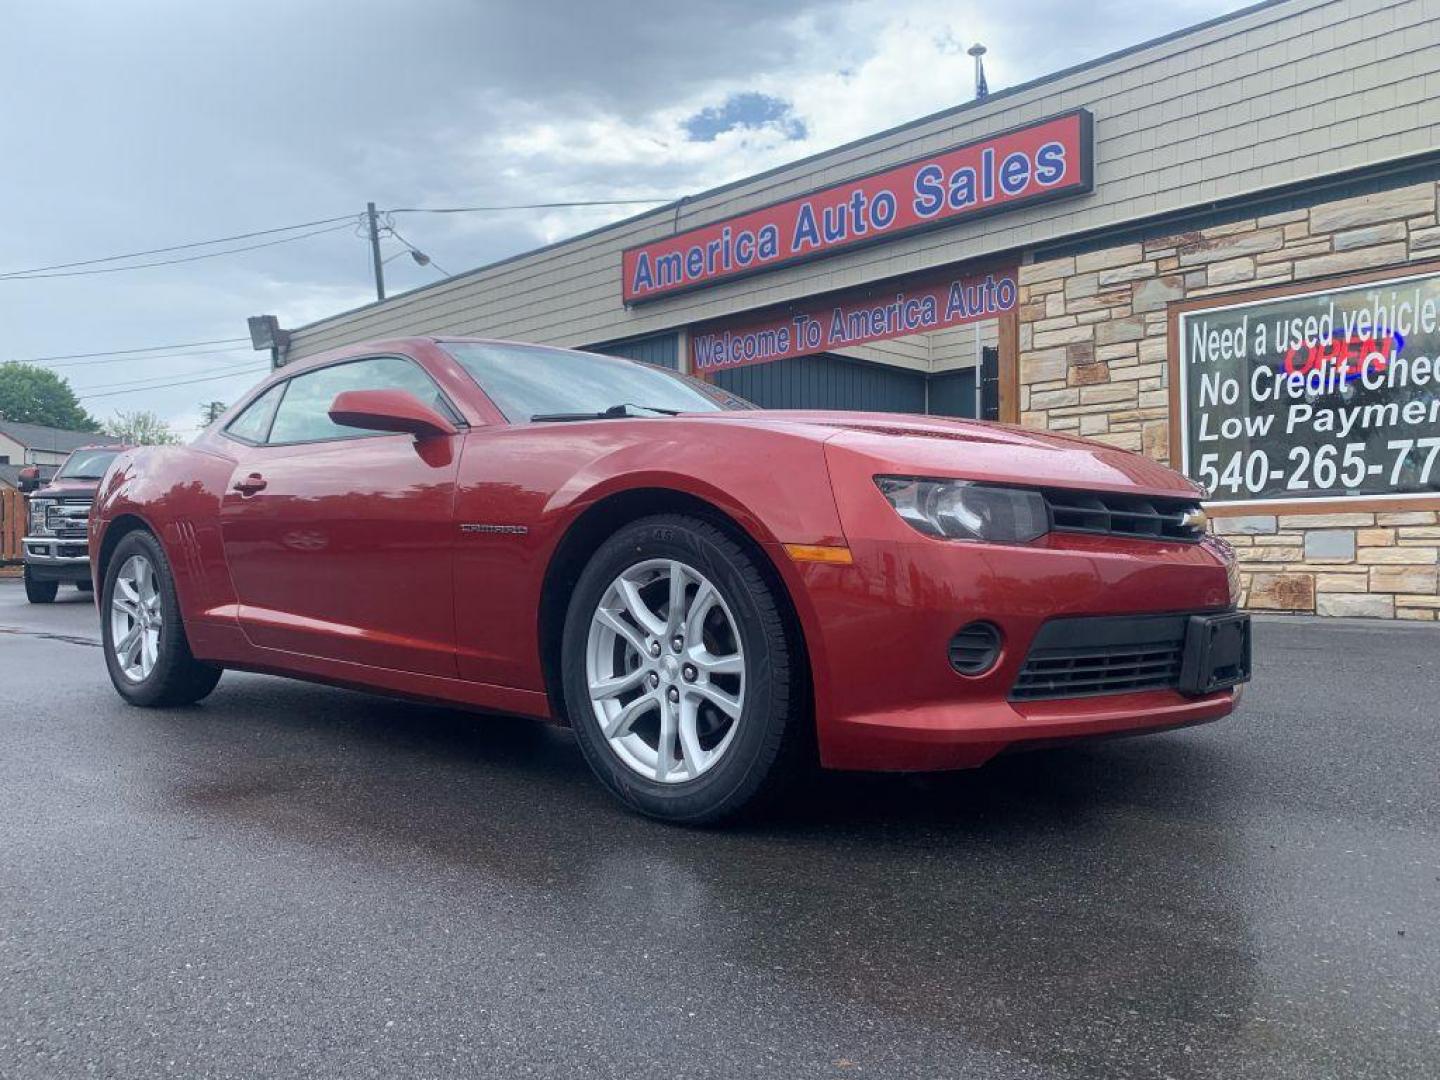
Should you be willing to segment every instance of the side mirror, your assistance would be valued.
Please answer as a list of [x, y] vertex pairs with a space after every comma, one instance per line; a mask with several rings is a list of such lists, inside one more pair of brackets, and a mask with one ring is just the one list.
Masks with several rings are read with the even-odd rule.
[[455, 434], [458, 430], [448, 419], [424, 404], [411, 393], [401, 390], [353, 390], [340, 393], [334, 400], [328, 412], [329, 418], [337, 424], [367, 430], [410, 434], [420, 438]]
[[41, 485], [39, 466], [28, 466], [19, 471], [17, 479], [18, 490], [24, 493], [29, 493], [38, 489]]

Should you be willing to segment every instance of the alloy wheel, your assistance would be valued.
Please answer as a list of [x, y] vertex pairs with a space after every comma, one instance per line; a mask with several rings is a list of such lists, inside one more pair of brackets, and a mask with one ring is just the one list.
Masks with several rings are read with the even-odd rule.
[[145, 555], [135, 554], [129, 557], [121, 567], [115, 579], [110, 608], [111, 650], [123, 675], [131, 681], [140, 682], [150, 675], [158, 659], [163, 617], [163, 608], [158, 579], [153, 564]]
[[696, 779], [717, 763], [732, 744], [743, 713], [746, 676], [745, 658], [736, 620], [716, 586], [696, 569], [675, 559], [651, 559], [627, 568], [608, 586], [592, 616], [587, 639], [586, 676], [592, 708], [602, 734], [617, 757], [636, 774], [659, 783], [674, 784]]

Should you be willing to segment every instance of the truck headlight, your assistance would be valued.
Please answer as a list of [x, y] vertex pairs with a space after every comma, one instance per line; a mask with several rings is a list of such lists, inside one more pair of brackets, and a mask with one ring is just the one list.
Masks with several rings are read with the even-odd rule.
[[923, 534], [946, 539], [1003, 543], [1026, 543], [1049, 532], [1049, 515], [1044, 499], [1038, 492], [959, 480], [880, 476], [875, 479], [882, 493], [903, 520]]
[[46, 514], [50, 506], [55, 505], [54, 500], [32, 499], [29, 502], [29, 534], [34, 535], [50, 535], [46, 523]]

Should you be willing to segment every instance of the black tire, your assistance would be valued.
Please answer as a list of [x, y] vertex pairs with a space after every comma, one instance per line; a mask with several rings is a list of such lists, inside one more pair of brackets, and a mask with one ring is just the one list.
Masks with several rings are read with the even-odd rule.
[[23, 573], [26, 596], [29, 603], [36, 604], [49, 604], [55, 601], [58, 592], [59, 582], [52, 580], [37, 580], [33, 575], [30, 567], [26, 566]]
[[[566, 709], [583, 753], [601, 782], [630, 807], [659, 820], [694, 825], [712, 823], [769, 805], [805, 767], [808, 727], [800, 649], [790, 639], [778, 600], [753, 557], [729, 533], [703, 520], [679, 515], [646, 517], [623, 527], [598, 548], [574, 588], [566, 618], [562, 654], [562, 676]], [[676, 559], [699, 571], [718, 589], [733, 616], [746, 659], [744, 701], [729, 748], [715, 764], [695, 778], [676, 783], [661, 783], [634, 770], [620, 758], [603, 734], [591, 703], [586, 673], [586, 652], [591, 619], [612, 582], [624, 571], [645, 560]]]
[[[223, 668], [194, 659], [185, 633], [171, 569], [162, 547], [150, 533], [137, 530], [123, 537], [112, 554], [107, 567], [100, 606], [103, 649], [112, 683], [119, 694], [130, 704], [145, 707], [167, 707], [192, 704], [206, 697], [218, 684]], [[110, 613], [117, 579], [127, 560], [134, 555], [142, 555], [149, 559], [154, 571], [160, 596], [162, 620], [154, 668], [142, 679], [132, 679], [123, 672], [115, 654]]]
[[92, 581], [88, 580], [75, 582], [78, 591], [84, 593], [92, 593], [94, 587]]

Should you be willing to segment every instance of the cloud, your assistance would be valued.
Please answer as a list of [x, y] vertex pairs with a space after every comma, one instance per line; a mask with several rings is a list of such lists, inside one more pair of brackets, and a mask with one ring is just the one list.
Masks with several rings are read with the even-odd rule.
[[[1061, 0], [1024, 0], [999, 8], [973, 0], [612, 0], [604, 5], [505, 0], [431, 0], [419, 5], [390, 0], [253, 0], [243, 5], [166, 2], [137, 6], [49, 0], [11, 7], [0, 46], [0, 144], [7, 148], [0, 197], [9, 209], [0, 269], [57, 263], [361, 211], [369, 199], [384, 207], [493, 204], [623, 197], [665, 200], [723, 184], [969, 99], [974, 88], [968, 44], [982, 39], [994, 90], [1238, 7], [1238, 0], [1116, 1], [1099, 8]], [[274, 312], [292, 326], [368, 302], [372, 296], [368, 245], [351, 229], [232, 257], [123, 274], [0, 284], [0, 360], [245, 335], [246, 316]], [[635, 206], [396, 218], [405, 237], [451, 271], [462, 271], [633, 213]], [[178, 382], [219, 372], [221, 363], [251, 355], [242, 347], [223, 357], [187, 355], [68, 370], [77, 389], [125, 379]], [[195, 402], [243, 392], [245, 375], [95, 400], [96, 411], [147, 409], [175, 418], [193, 414]], [[436, 271], [401, 258], [385, 268], [392, 293], [439, 279]]]
[[[721, 185], [968, 101], [974, 92], [973, 60], [965, 51], [976, 40], [988, 44], [986, 73], [992, 92], [1240, 5], [1234, 0], [1185, 0], [1160, 8], [1134, 0], [1122, 0], [1100, 12], [1057, 0], [1011, 5], [1000, 18], [992, 4], [932, 0], [857, 0], [796, 8], [774, 22], [772, 33], [788, 44], [780, 61], [767, 64], [695, 64], [686, 81], [655, 96], [648, 110], [602, 97], [566, 101], [563, 108], [494, 89], [475, 105], [468, 135], [456, 128], [454, 175], [515, 200], [538, 191], [555, 200], [587, 197], [600, 189], [629, 197], [675, 198]], [[536, 243], [546, 243], [624, 216], [634, 208], [558, 211], [507, 223], [528, 229]], [[466, 227], [482, 237], [496, 223], [477, 220]]]

